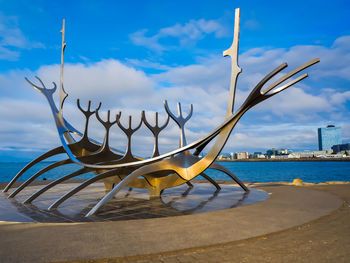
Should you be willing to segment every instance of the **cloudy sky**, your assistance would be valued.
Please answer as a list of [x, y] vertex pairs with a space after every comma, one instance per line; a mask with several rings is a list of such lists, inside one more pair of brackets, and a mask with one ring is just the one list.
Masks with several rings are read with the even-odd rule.
[[[295, 0], [287, 4], [279, 1], [66, 1], [0, 1], [0, 157], [2, 161], [16, 160], [28, 160], [59, 144], [53, 120], [45, 99], [25, 82], [24, 77], [34, 80], [34, 76], [39, 76], [50, 88], [59, 78], [59, 72], [62, 18], [66, 18], [65, 88], [69, 96], [64, 107], [64, 115], [78, 130], [83, 128], [82, 115], [76, 107], [75, 100], [79, 97], [84, 107], [90, 99], [94, 107], [102, 101], [102, 114], [109, 110], [114, 114], [122, 110], [122, 122], [125, 126], [128, 114], [133, 116], [133, 127], [140, 121], [140, 110], [146, 110], [148, 118], [152, 124], [154, 112], [159, 111], [161, 123], [165, 117], [162, 101], [167, 98], [171, 109], [175, 111], [177, 102], [181, 102], [185, 115], [191, 102], [194, 107], [194, 115], [186, 125], [187, 142], [191, 142], [205, 135], [223, 121], [227, 105], [230, 71], [230, 58], [222, 58], [222, 52], [232, 44], [235, 7], [241, 7], [241, 23], [239, 63], [243, 70], [237, 85], [236, 109], [258, 82], [268, 73], [283, 62], [289, 63], [286, 72], [318, 56], [321, 62], [308, 70], [309, 78], [251, 110], [240, 121], [230, 138], [223, 152], [249, 151], [265, 151], [272, 147], [296, 150], [317, 150], [317, 128], [332, 124], [342, 127], [343, 141], [350, 142], [350, 5], [348, 1]], [[135, 154], [146, 156], [151, 154], [153, 145], [151, 133], [143, 126], [133, 137], [133, 150]], [[172, 122], [161, 135], [161, 152], [175, 149], [178, 144], [178, 130]], [[125, 136], [115, 126], [112, 132], [112, 144], [122, 150], [125, 146]], [[94, 119], [89, 130], [91, 137], [102, 139], [104, 132], [101, 125]]]

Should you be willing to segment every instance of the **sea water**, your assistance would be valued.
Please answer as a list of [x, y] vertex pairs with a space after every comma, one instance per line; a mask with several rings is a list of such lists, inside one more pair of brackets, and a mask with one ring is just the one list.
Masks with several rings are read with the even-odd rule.
[[[283, 181], [292, 182], [296, 177], [306, 182], [310, 182], [317, 183], [331, 181], [350, 181], [350, 162], [322, 161], [320, 162], [314, 161], [308, 162], [219, 162], [243, 181], [256, 182], [276, 182]], [[28, 163], [22, 162], [2, 162], [0, 165], [0, 182], [8, 182]], [[49, 180], [56, 179], [75, 171], [82, 167], [75, 164], [69, 164], [54, 169], [38, 177], [37, 180], [41, 180], [45, 179]], [[27, 179], [36, 172], [53, 163], [51, 162], [42, 162], [29, 169], [18, 181], [22, 181]], [[231, 180], [225, 173], [210, 169], [206, 173], [214, 179], [223, 180]], [[91, 178], [93, 174], [89, 173], [76, 177], [76, 179]]]
[[[343, 181], [347, 182], [350, 181], [350, 162], [336, 161], [318, 161], [274, 162], [268, 161], [270, 162], [218, 162], [233, 173], [240, 179], [244, 181], [257, 182], [277, 182], [282, 181], [291, 182], [296, 178], [298, 178], [305, 182], [310, 182], [317, 183], [331, 181]], [[215, 179], [229, 179], [228, 176], [220, 172], [214, 170], [210, 170], [207, 175], [211, 175]]]

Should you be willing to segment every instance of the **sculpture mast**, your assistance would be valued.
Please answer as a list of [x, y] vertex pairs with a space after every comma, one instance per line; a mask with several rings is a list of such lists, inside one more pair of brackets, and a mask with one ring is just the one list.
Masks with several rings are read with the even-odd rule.
[[65, 19], [63, 19], [63, 21], [62, 28], [60, 32], [62, 35], [62, 40], [61, 53], [61, 57], [60, 76], [60, 86], [59, 84], [60, 92], [60, 100], [59, 109], [59, 113], [62, 114], [62, 109], [65, 98], [69, 95], [64, 91], [63, 82], [63, 78], [64, 60], [64, 53], [66, 45], [65, 40]]
[[228, 105], [226, 115], [226, 119], [230, 117], [232, 115], [234, 108], [235, 92], [237, 79], [242, 70], [238, 65], [238, 49], [239, 41], [240, 19], [240, 8], [235, 8], [235, 13], [234, 34], [233, 42], [230, 48], [226, 50], [223, 52], [223, 56], [230, 56], [231, 58], [231, 70], [230, 91]]

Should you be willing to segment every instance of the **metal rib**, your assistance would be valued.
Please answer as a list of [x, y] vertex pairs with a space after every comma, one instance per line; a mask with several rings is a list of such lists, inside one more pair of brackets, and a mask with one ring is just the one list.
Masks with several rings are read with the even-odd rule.
[[59, 162], [57, 162], [52, 164], [39, 171], [33, 175], [27, 180], [23, 183], [14, 191], [8, 196], [8, 198], [12, 198], [15, 196], [27, 186], [38, 177], [48, 171], [63, 165], [68, 164], [73, 162], [69, 159], [67, 159]]
[[306, 63], [290, 72], [281, 78], [276, 81], [267, 88], [261, 93], [265, 94], [268, 93], [268, 92], [280, 84], [294, 75], [307, 68], [319, 62], [319, 59], [317, 58]]
[[3, 191], [3, 192], [7, 192], [9, 189], [17, 180], [21, 175], [36, 164], [46, 159], [55, 155], [65, 153], [64, 148], [61, 146], [58, 147], [53, 149], [43, 154], [37, 158], [33, 160], [25, 166], [22, 170], [18, 172], [15, 176], [6, 186]]
[[106, 177], [115, 176], [119, 169], [115, 169], [113, 170], [112, 170], [99, 174], [92, 178], [87, 180], [76, 187], [62, 196], [58, 199], [52, 204], [50, 206], [48, 209], [48, 210], [52, 210], [56, 208], [62, 203], [70, 197], [81, 190], [93, 183], [99, 180], [106, 178]]
[[221, 188], [218, 183], [206, 174], [204, 173], [199, 174], [203, 177], [216, 187], [217, 190], [221, 190]]
[[169, 116], [173, 119], [178, 126], [180, 130], [180, 136], [179, 147], [183, 147], [187, 145], [187, 141], [186, 140], [184, 127], [187, 121], [191, 118], [193, 111], [193, 106], [194, 105], [190, 104], [190, 110], [186, 118], [183, 117], [182, 113], [181, 104], [179, 103], [177, 103], [178, 113], [178, 117], [175, 116], [171, 111], [168, 106], [168, 104], [166, 100], [164, 102], [164, 107], [168, 115]]
[[235, 175], [226, 168], [220, 164], [214, 163], [208, 168], [218, 170], [225, 173], [229, 176], [238, 184], [247, 192], [251, 191], [246, 187], [244, 183], [238, 179]]
[[[162, 161], [146, 165], [139, 168], [134, 171], [127, 176], [119, 183], [108, 193], [90, 210], [86, 217], [90, 216], [94, 214], [105, 204], [111, 199], [125, 186], [130, 182], [138, 177], [153, 173], [159, 171], [169, 171], [172, 173], [177, 173], [180, 177], [184, 178], [183, 172], [184, 169], [175, 164], [170, 160], [162, 160]], [[105, 178], [106, 176], [100, 175], [95, 177], [100, 177]], [[173, 157], [179, 161], [184, 159]], [[111, 176], [110, 174], [106, 177]], [[94, 179], [96, 178], [91, 178]]]
[[134, 128], [132, 128], [132, 116], [129, 116], [128, 128], [125, 128], [120, 121], [120, 115], [117, 121], [117, 124], [119, 127], [125, 134], [127, 138], [127, 144], [124, 156], [122, 158], [123, 162], [131, 162], [135, 160], [136, 160], [132, 153], [131, 148], [131, 140], [132, 136], [141, 126], [143, 122], [142, 116], [142, 112], [139, 124]]
[[167, 113], [167, 117], [165, 123], [161, 126], [158, 125], [158, 112], [155, 112], [155, 125], [153, 126], [148, 122], [146, 118], [145, 111], [142, 111], [142, 120], [147, 127], [152, 133], [154, 137], [154, 147], [152, 157], [159, 156], [159, 152], [158, 139], [160, 132], [168, 125], [169, 121], [169, 116]]
[[72, 173], [62, 177], [54, 181], [40, 189], [36, 192], [34, 193], [24, 201], [23, 200], [23, 204], [27, 204], [30, 203], [42, 194], [56, 185], [74, 177], [78, 176], [85, 173], [90, 172], [90, 170], [86, 168], [82, 168]]
[[282, 91], [295, 84], [299, 82], [309, 76], [307, 75], [309, 74], [304, 74], [295, 79], [280, 87], [272, 91], [271, 93], [267, 94], [267, 96], [271, 96], [281, 92]]
[[188, 188], [193, 188], [194, 187], [192, 183], [189, 181], [186, 182], [186, 184], [190, 187]]
[[261, 101], [254, 102], [258, 97], [263, 98], [262, 95], [263, 95], [261, 92], [262, 87], [271, 79], [288, 66], [287, 63], [284, 63], [277, 67], [265, 76], [254, 88], [247, 97], [242, 105], [237, 112], [238, 112], [244, 108], [249, 106], [249, 104], [251, 104], [250, 107], [254, 106], [253, 103], [253, 102], [256, 104], [260, 102]]
[[126, 177], [120, 182], [108, 193], [86, 214], [86, 217], [90, 216], [94, 214], [106, 203], [112, 198], [125, 186], [134, 179], [146, 173], [149, 167], [147, 166], [152, 166], [152, 164], [150, 165], [141, 167], [130, 174]]

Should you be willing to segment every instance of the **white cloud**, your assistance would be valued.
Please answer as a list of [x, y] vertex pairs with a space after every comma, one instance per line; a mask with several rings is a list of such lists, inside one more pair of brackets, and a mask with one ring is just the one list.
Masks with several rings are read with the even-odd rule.
[[[111, 59], [109, 60], [103, 60], [99, 62], [90, 64], [66, 64], [64, 70], [64, 85], [65, 89], [69, 94], [69, 101], [75, 102], [79, 97], [83, 101], [91, 100], [96, 103], [103, 102], [103, 107], [106, 108], [116, 107], [120, 109], [131, 108], [142, 105], [147, 105], [148, 102], [152, 101], [152, 97], [148, 96], [155, 84], [152, 80], [148, 78], [144, 72], [135, 69], [127, 66], [116, 60]], [[44, 66], [39, 69], [37, 75], [42, 76], [46, 83], [54, 81], [58, 84], [59, 74], [59, 65], [54, 65], [50, 66]]]
[[12, 51], [9, 49], [2, 46], [0, 46], [0, 59], [5, 60], [14, 61], [18, 59], [20, 55], [21, 54], [17, 51]]
[[140, 60], [141, 59], [132, 59], [128, 58], [126, 59], [127, 65], [129, 65], [130, 66], [140, 68], [138, 67], [144, 68], [148, 68], [160, 70], [167, 70], [171, 69], [171, 67], [166, 65], [155, 62], [152, 62], [148, 60], [144, 59]]
[[19, 58], [20, 54], [19, 50], [22, 49], [40, 48], [44, 48], [44, 45], [41, 43], [32, 41], [25, 37], [23, 33], [18, 26], [17, 17], [6, 16], [0, 13], [0, 59], [7, 60], [16, 60]]
[[229, 77], [228, 75], [230, 66], [227, 59], [223, 58], [216, 58], [209, 60], [205, 61], [201, 64], [192, 65], [186, 66], [180, 66], [170, 69], [166, 72], [154, 75], [154, 79], [157, 81], [163, 81], [171, 83], [174, 85], [187, 85], [185, 86], [193, 85], [207, 90], [212, 89], [222, 88], [223, 86], [227, 86]]
[[184, 24], [176, 24], [173, 26], [160, 29], [156, 34], [150, 36], [146, 36], [149, 30], [145, 29], [136, 32], [130, 35], [130, 39], [134, 44], [139, 46], [143, 46], [155, 51], [160, 52], [170, 48], [174, 48], [174, 47], [159, 43], [160, 41], [169, 37], [178, 39], [181, 46], [191, 43], [195, 43], [209, 34], [214, 34], [218, 38], [226, 36], [227, 32], [226, 28], [217, 21], [215, 20], [210, 20], [200, 19], [198, 20], [191, 20]]
[[318, 113], [329, 112], [334, 111], [335, 107], [326, 98], [309, 94], [300, 88], [293, 87], [288, 90], [284, 92], [263, 103], [256, 108], [259, 112], [259, 110], [263, 111], [267, 113], [272, 113], [278, 116], [282, 116], [291, 117], [295, 120], [304, 121], [308, 121], [314, 119]]
[[240, 59], [241, 63], [244, 63], [246, 67], [251, 65], [255, 65], [249, 69], [249, 73], [265, 72], [268, 68], [272, 70], [286, 60], [291, 69], [316, 57], [320, 58], [320, 62], [308, 71], [311, 72], [310, 76], [314, 79], [322, 79], [326, 77], [338, 77], [346, 80], [350, 80], [350, 54], [349, 50], [350, 42], [350, 36], [342, 36], [335, 40], [332, 46], [328, 47], [317, 45], [302, 45], [294, 46], [288, 49], [282, 48], [275, 49], [267, 48], [255, 48], [241, 54]]
[[0, 121], [1, 125], [0, 130], [0, 139], [1, 137], [0, 148], [13, 147], [24, 149], [39, 150], [47, 148], [54, 147], [59, 142], [51, 114], [50, 108], [46, 105], [44, 100], [40, 103], [19, 99], [14, 99], [2, 98], [0, 101]]
[[330, 96], [330, 101], [331, 99], [332, 104], [339, 104], [341, 105], [345, 103], [345, 102], [350, 100], [350, 91], [347, 91], [343, 92], [336, 92]]
[[161, 52], [165, 50], [165, 47], [158, 43], [158, 39], [159, 39], [158, 35], [148, 37], [144, 35], [149, 31], [147, 29], [143, 29], [143, 30], [138, 31], [130, 35], [130, 38], [133, 43], [134, 44], [138, 46], [143, 46], [155, 51]]
[[244, 29], [255, 30], [260, 28], [261, 27], [260, 23], [257, 20], [253, 19], [249, 19], [251, 20], [247, 20], [244, 24], [243, 27]]
[[221, 37], [225, 36], [226, 32], [222, 25], [220, 25], [216, 20], [210, 20], [200, 19], [198, 20], [191, 20], [183, 25], [179, 24], [169, 27], [161, 29], [158, 34], [159, 37], [164, 37], [169, 36], [187, 39], [191, 39], [196, 40], [203, 38], [205, 34], [209, 34], [214, 33], [216, 37]]
[[241, 127], [237, 127], [236, 131], [231, 136], [224, 150], [224, 152], [236, 151], [247, 151], [251, 152], [259, 150], [261, 151], [265, 151], [270, 148], [288, 148], [298, 150], [314, 150], [315, 148], [317, 136], [317, 131], [318, 125], [306, 125], [300, 126], [296, 123], [288, 123], [286, 124], [280, 124], [268, 125], [260, 124], [254, 125], [254, 124]]

